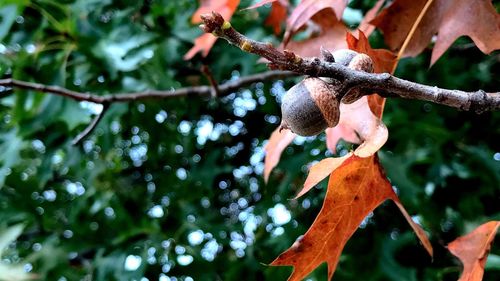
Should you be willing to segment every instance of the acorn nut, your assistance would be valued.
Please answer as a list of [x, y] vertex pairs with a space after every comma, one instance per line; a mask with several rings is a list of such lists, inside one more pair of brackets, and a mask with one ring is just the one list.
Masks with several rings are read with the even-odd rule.
[[318, 78], [309, 77], [303, 80], [288, 90], [283, 97], [281, 106], [282, 116], [282, 123], [281, 128], [288, 129], [297, 134], [303, 136], [312, 136], [320, 133], [329, 127], [335, 127], [338, 123], [340, 115], [340, 110], [339, 108], [340, 102], [337, 97], [337, 92], [334, 86]]
[[[282, 109], [282, 120], [281, 129], [289, 129], [296, 134], [304, 136], [311, 136], [319, 134], [328, 127], [334, 127], [338, 124], [340, 115], [340, 98], [343, 103], [349, 104], [354, 102], [366, 94], [360, 89], [353, 89], [341, 97], [337, 91], [339, 82], [333, 78], [324, 77], [318, 78], [310, 77], [303, 80], [288, 90], [282, 100], [281, 111]], [[330, 62], [334, 62], [358, 71], [373, 72], [374, 69], [373, 62], [369, 56], [347, 49], [338, 50], [331, 53], [327, 50], [322, 48], [321, 52], [324, 60]]]

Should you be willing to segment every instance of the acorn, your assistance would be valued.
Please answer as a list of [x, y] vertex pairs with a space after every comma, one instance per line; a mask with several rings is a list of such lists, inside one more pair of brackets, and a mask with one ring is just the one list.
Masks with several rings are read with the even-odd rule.
[[336, 63], [342, 64], [344, 66], [348, 66], [351, 61], [355, 56], [359, 54], [359, 53], [353, 50], [347, 49], [340, 49], [333, 52], [332, 51], [333, 59], [334, 57]]
[[[282, 116], [282, 121], [280, 129], [289, 129], [296, 134], [303, 136], [313, 136], [320, 133], [329, 127], [334, 127], [338, 124], [340, 116], [340, 102], [347, 103], [351, 103], [362, 97], [363, 93], [358, 89], [352, 90], [342, 97], [338, 91], [339, 85], [336, 79], [324, 77], [320, 78], [308, 77], [303, 80], [288, 90], [283, 97], [281, 106]], [[322, 49], [323, 59], [326, 61], [339, 63], [352, 69], [373, 72], [373, 63], [370, 57], [364, 54], [360, 54], [354, 51], [346, 49], [338, 50], [332, 53]]]
[[[372, 59], [368, 55], [360, 53], [358, 53], [350, 59], [349, 63], [348, 61], [347, 67], [352, 68], [350, 69], [371, 73], [374, 71], [374, 67]], [[357, 88], [358, 89], [353, 89], [348, 92], [342, 97], [341, 102], [345, 104], [350, 104], [358, 100], [365, 95], [368, 94], [361, 89]]]
[[[331, 53], [333, 58], [335, 62], [352, 69], [372, 73], [374, 70], [373, 61], [368, 55], [364, 54], [348, 49], [340, 49]], [[342, 98], [341, 102], [346, 104], [350, 104], [356, 101], [360, 98], [366, 94], [359, 89], [354, 89], [345, 94]], [[321, 78], [330, 84], [335, 80], [332, 78]], [[322, 53], [328, 51], [322, 49]], [[322, 55], [325, 57], [325, 54]]]
[[303, 80], [289, 89], [283, 97], [281, 106], [282, 116], [282, 120], [281, 129], [288, 129], [297, 134], [303, 136], [311, 136], [319, 134], [327, 128], [337, 126], [340, 115], [340, 102], [337, 96], [336, 87], [318, 78], [309, 77]]

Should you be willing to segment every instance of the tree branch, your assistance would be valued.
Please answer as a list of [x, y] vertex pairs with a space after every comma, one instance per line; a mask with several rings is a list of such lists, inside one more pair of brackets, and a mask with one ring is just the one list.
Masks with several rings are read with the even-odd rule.
[[[79, 101], [86, 101], [101, 104], [116, 102], [124, 102], [148, 99], [161, 99], [188, 96], [210, 97], [213, 90], [213, 86], [199, 86], [180, 88], [176, 90], [151, 90], [140, 92], [118, 93], [113, 94], [99, 95], [86, 92], [79, 92], [56, 86], [51, 86], [43, 84], [23, 81], [10, 78], [8, 79], [0, 79], [0, 86], [31, 90], [70, 98]], [[273, 70], [228, 81], [218, 86], [218, 92], [220, 96], [224, 96], [241, 88], [257, 82], [276, 79], [280, 79], [297, 75], [296, 73], [285, 71], [281, 71]]]
[[234, 29], [219, 13], [201, 15], [204, 24], [200, 26], [204, 31], [226, 40], [244, 51], [258, 55], [270, 61], [269, 66], [274, 69], [287, 70], [306, 75], [321, 77], [329, 77], [339, 80], [344, 86], [342, 96], [354, 88], [364, 89], [368, 93], [376, 92], [383, 97], [399, 97], [407, 99], [417, 99], [436, 103], [467, 111], [473, 111], [477, 113], [488, 111], [500, 110], [500, 93], [487, 93], [482, 90], [471, 92], [444, 89], [417, 83], [398, 78], [387, 73], [376, 74], [353, 70], [339, 64], [326, 61], [316, 58], [303, 58], [290, 51], [279, 51], [270, 44], [259, 42], [246, 37]]
[[163, 91], [153, 90], [141, 92], [121, 93], [101, 95], [92, 94], [87, 92], [79, 92], [56, 86], [51, 86], [43, 84], [17, 80], [15, 79], [0, 79], [0, 86], [7, 88], [0, 92], [0, 98], [6, 96], [5, 92], [9, 90], [8, 88], [15, 88], [38, 91], [39, 92], [61, 96], [73, 99], [77, 101], [86, 101], [104, 105], [103, 109], [92, 121], [86, 128], [73, 139], [72, 144], [76, 145], [88, 136], [97, 126], [103, 117], [112, 102], [123, 102], [147, 99], [161, 99], [188, 96], [197, 96], [208, 97], [213, 96], [216, 92], [218, 96], [225, 96], [241, 88], [256, 82], [289, 77], [298, 75], [296, 73], [285, 71], [279, 71], [275, 70], [264, 72], [259, 74], [251, 75], [228, 81], [220, 85], [216, 84], [215, 80], [210, 80], [211, 86], [200, 86], [180, 88], [176, 90]]

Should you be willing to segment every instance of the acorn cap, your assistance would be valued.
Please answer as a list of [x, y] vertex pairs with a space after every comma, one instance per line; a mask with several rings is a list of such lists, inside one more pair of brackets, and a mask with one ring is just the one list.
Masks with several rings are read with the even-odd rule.
[[281, 108], [282, 112], [282, 128], [288, 128], [293, 132], [299, 135], [306, 136], [311, 136], [319, 134], [327, 128], [337, 126], [340, 114], [339, 110], [339, 102], [336, 96], [337, 91], [334, 86], [329, 84], [318, 78], [306, 78], [288, 90], [286, 94], [283, 96]]
[[[359, 53], [352, 58], [348, 65], [350, 69], [372, 73], [374, 70], [374, 65], [372, 60], [367, 54]], [[341, 101], [346, 104], [350, 104], [358, 100], [363, 96], [367, 94], [360, 89], [353, 89], [344, 96]]]

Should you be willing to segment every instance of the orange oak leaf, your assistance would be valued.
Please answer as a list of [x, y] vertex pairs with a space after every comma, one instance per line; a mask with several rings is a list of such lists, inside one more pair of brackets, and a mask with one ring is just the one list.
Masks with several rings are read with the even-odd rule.
[[403, 213], [413, 228], [418, 230], [417, 234], [427, 251], [432, 257], [432, 248], [423, 230], [411, 220], [399, 201], [384, 173], [375, 155], [367, 158], [360, 158], [353, 155], [347, 159], [331, 174], [325, 199], [321, 210], [314, 222], [302, 238], [297, 240], [290, 248], [275, 259], [271, 264], [275, 266], [291, 266], [295, 267], [289, 280], [301, 280], [322, 263], [326, 262], [328, 266], [328, 278], [331, 279], [337, 266], [343, 248], [365, 217], [384, 201], [390, 199], [397, 203]]
[[[222, 15], [225, 20], [229, 21], [236, 10], [236, 9], [239, 4], [240, 0], [202, 0], [200, 6], [194, 13], [191, 18], [191, 22], [195, 24], [197, 23], [201, 23], [201, 15], [207, 13], [214, 11], [216, 11]], [[202, 52], [202, 56], [207, 56], [210, 50], [216, 41], [218, 39], [211, 34], [205, 33], [195, 39], [194, 46], [182, 57], [186, 60], [193, 58], [198, 52]]]
[[282, 153], [285, 148], [292, 142], [296, 135], [289, 130], [280, 130], [278, 126], [274, 131], [269, 139], [269, 141], [265, 147], [264, 177], [265, 182], [267, 182], [270, 174], [272, 170], [279, 162]]
[[[496, 11], [491, 0], [434, 0], [418, 26], [404, 53], [405, 56], [416, 56], [426, 48], [433, 37], [437, 34], [431, 58], [431, 65], [435, 63], [459, 36], [469, 36], [483, 53], [487, 54], [500, 48], [500, 15]], [[371, 23], [380, 28], [383, 33], [386, 44], [393, 50], [399, 50], [427, 0], [396, 0], [387, 8], [382, 11]]]
[[491, 221], [480, 226], [470, 233], [464, 236], [458, 238], [449, 244], [448, 243], [448, 248], [452, 254], [458, 257], [464, 265], [464, 269], [459, 281], [481, 281], [484, 273], [484, 269], [491, 246], [497, 231], [500, 226], [500, 221]]

